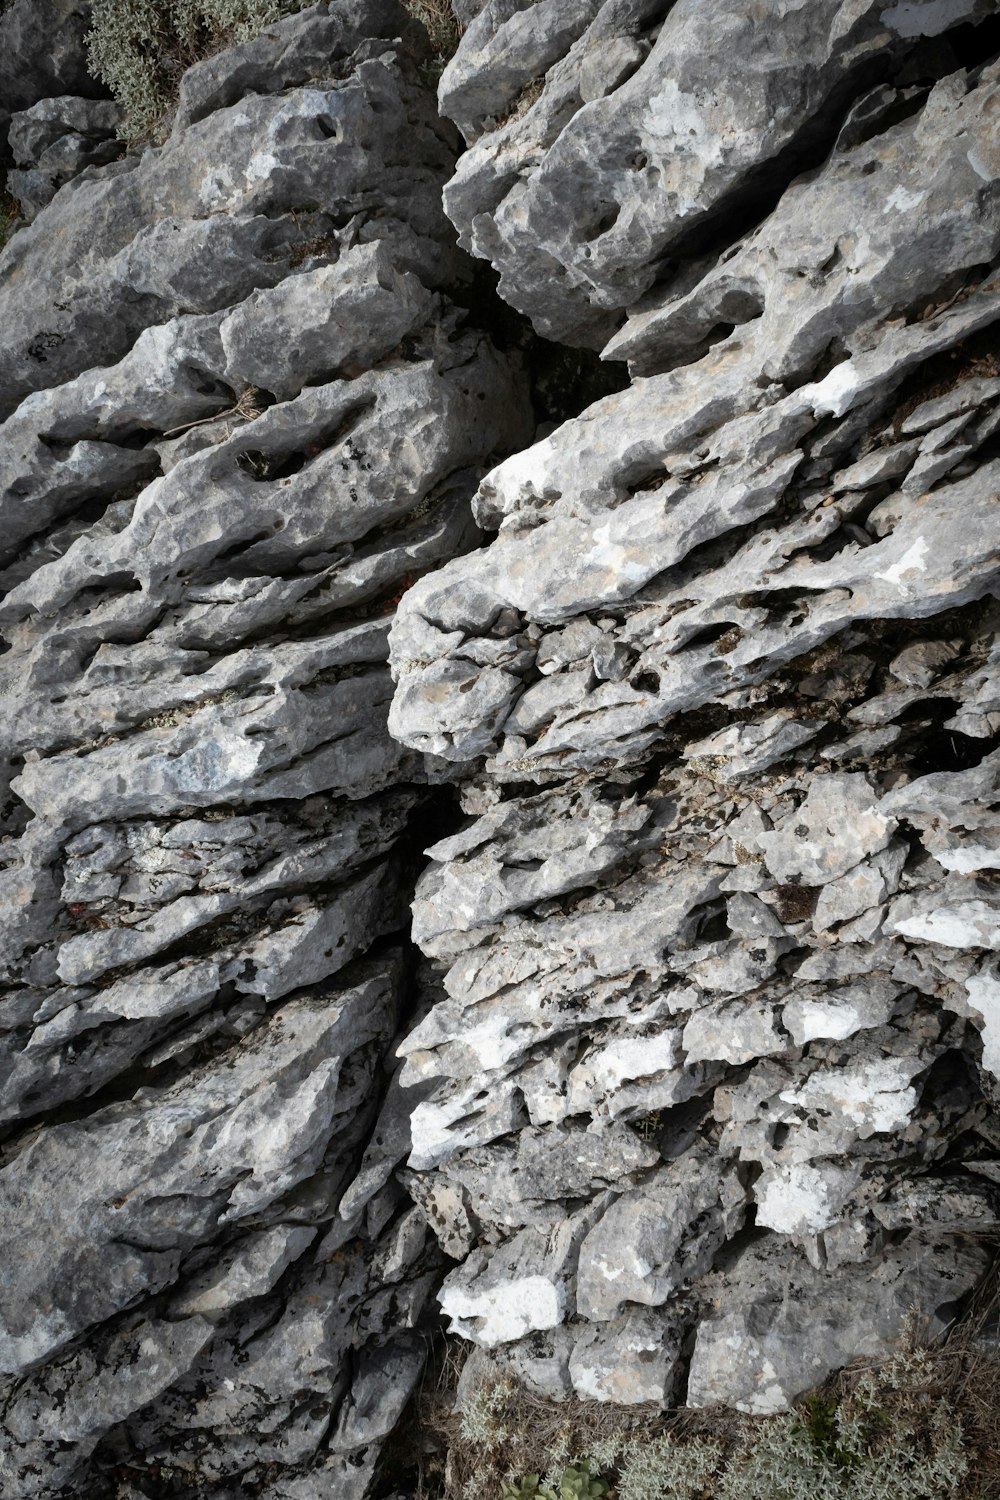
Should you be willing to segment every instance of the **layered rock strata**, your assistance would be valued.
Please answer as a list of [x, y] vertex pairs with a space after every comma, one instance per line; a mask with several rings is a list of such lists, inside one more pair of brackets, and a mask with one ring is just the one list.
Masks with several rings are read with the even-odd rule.
[[[8, 1500], [69, 1494], [256, 1494], [275, 1500], [360, 1497], [424, 1360], [420, 1321], [439, 1272], [440, 1254], [390, 1170], [406, 1126], [388, 1089], [394, 1037], [415, 1003], [407, 930], [415, 821], [426, 816], [434, 766], [388, 737], [387, 632], [397, 600], [422, 572], [476, 542], [468, 499], [485, 466], [531, 438], [521, 372], [446, 295], [466, 274], [439, 199], [457, 147], [418, 72], [427, 52], [423, 31], [390, 0], [319, 5], [187, 73], [175, 125], [164, 145], [71, 176], [0, 259], [3, 691], [6, 753], [0, 893], [4, 923], [0, 1174], [2, 1435], [0, 1487]], [[54, 118], [55, 106], [28, 105], [20, 123]]]
[[[488, 474], [473, 504], [492, 544], [443, 567], [408, 593], [390, 637], [397, 690], [389, 726], [404, 743], [464, 765], [465, 828], [434, 845], [414, 902], [415, 938], [440, 969], [444, 995], [405, 1042], [403, 1083], [419, 1083], [407, 1184], [457, 1266], [440, 1299], [453, 1329], [546, 1394], [778, 1410], [851, 1356], [885, 1349], [913, 1310], [941, 1330], [987, 1267], [1000, 1204], [1000, 994], [995, 877], [1000, 835], [1000, 456], [1000, 210], [995, 37], [978, 6], [783, 6], [753, 30], [745, 5], [546, 6], [527, 9], [486, 7], [443, 79], [441, 101], [473, 142], [444, 198], [467, 243], [501, 271], [501, 290], [543, 329], [582, 343], [611, 335], [604, 358], [629, 361], [634, 381]], [[818, 125], [823, 155], [800, 175], [805, 134]]]
[[549, 337], [601, 346], [633, 303], [658, 280], [689, 277], [691, 259], [732, 245], [734, 223], [755, 219], [802, 168], [819, 162], [846, 118], [856, 133], [887, 107], [904, 108], [967, 53], [981, 59], [985, 45], [974, 24], [996, 16], [993, 0], [815, 0], [776, 0], [761, 7], [719, 0], [487, 0], [442, 78], [441, 112], [458, 123], [469, 146], [444, 197], [466, 247], [493, 262], [500, 274], [500, 292]]
[[[0, 1141], [0, 1487], [6, 1495], [361, 1500], [418, 1374], [435, 1297], [452, 1329], [475, 1346], [469, 1379], [497, 1359], [547, 1395], [779, 1410], [838, 1364], [889, 1345], [915, 1311], [939, 1331], [984, 1273], [1000, 1216], [1000, 994], [995, 883], [1000, 835], [998, 66], [988, 0], [917, 0], [908, 4], [554, 3], [462, 5], [467, 36], [442, 81], [441, 106], [471, 144], [464, 157], [427, 92], [424, 33], [389, 0], [331, 0], [189, 71], [169, 138], [143, 153], [117, 157], [114, 111], [79, 74], [84, 6], [13, 2], [0, 23], [8, 74], [48, 16], [66, 13], [65, 44], [6, 91], [27, 216], [0, 262], [0, 676], [6, 714], [0, 888], [5, 936]], [[534, 443], [522, 371], [464, 309], [483, 305], [442, 204], [465, 245], [495, 265], [503, 294], [545, 334], [602, 351], [632, 382]], [[436, 799], [442, 780], [459, 783], [465, 822], [442, 830]]]

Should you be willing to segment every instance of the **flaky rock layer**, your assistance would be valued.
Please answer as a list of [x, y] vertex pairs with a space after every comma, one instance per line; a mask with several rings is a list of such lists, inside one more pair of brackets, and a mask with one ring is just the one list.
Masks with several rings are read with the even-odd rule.
[[774, 6], [766, 25], [745, 5], [547, 6], [526, 9], [485, 7], [442, 80], [441, 101], [472, 143], [444, 197], [466, 243], [500, 270], [500, 290], [542, 329], [629, 362], [633, 382], [500, 465], [480, 483], [473, 510], [495, 539], [424, 579], [407, 595], [390, 637], [396, 691], [389, 728], [403, 743], [480, 769], [465, 785], [466, 826], [434, 846], [414, 902], [414, 936], [442, 971], [443, 996], [403, 1045], [408, 1079], [425, 1090], [413, 1115], [410, 1187], [458, 1266], [440, 1295], [453, 1329], [547, 1395], [780, 1410], [852, 1356], [886, 1349], [914, 1306], [940, 1330], [984, 1271], [998, 1207], [996, 892], [1000, 724], [998, 579], [1000, 234], [996, 37], [979, 6]]

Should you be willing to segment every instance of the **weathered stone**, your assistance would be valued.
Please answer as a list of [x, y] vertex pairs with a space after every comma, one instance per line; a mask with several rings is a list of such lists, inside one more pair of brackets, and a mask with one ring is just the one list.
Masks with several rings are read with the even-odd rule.
[[[549, 337], [601, 345], [622, 316], [657, 279], [684, 285], [706, 241], [728, 247], [727, 219], [745, 217], [748, 206], [794, 177], [822, 137], [836, 137], [847, 101], [879, 81], [903, 84], [910, 55], [927, 39], [990, 14], [987, 0], [949, 0], [948, 4], [830, 6], [821, 11], [785, 2], [770, 10], [766, 26], [735, 0], [682, 0], [676, 4], [545, 0], [537, 7], [488, 4], [470, 27], [441, 82], [442, 107], [472, 143], [444, 197], [465, 245], [500, 271], [500, 291]], [[712, 323], [741, 322], [761, 310], [755, 287], [736, 276]], [[881, 207], [887, 195], [884, 180], [874, 187]], [[911, 162], [915, 175], [926, 169], [924, 156]], [[938, 43], [940, 61], [947, 67], [947, 43]], [[914, 258], [925, 253], [911, 234]], [[897, 96], [890, 86], [883, 114]]]
[[448, 295], [466, 275], [438, 199], [456, 147], [418, 73], [427, 48], [418, 25], [395, 4], [336, 0], [294, 17], [188, 71], [167, 143], [100, 166], [115, 108], [83, 97], [24, 103], [12, 137], [25, 173], [51, 200], [3, 252], [5, 422], [0, 427], [4, 732], [0, 905], [4, 919], [0, 1181], [4, 1497], [90, 1494], [126, 1465], [138, 1493], [167, 1469], [194, 1494], [364, 1497], [424, 1360], [426, 1307], [440, 1272], [438, 1247], [394, 1175], [411, 1142], [408, 1115], [389, 1086], [392, 1040], [413, 1002], [406, 933], [415, 862], [412, 833], [439, 769], [388, 737], [387, 627], [414, 576], [479, 540], [467, 502], [484, 467], [528, 439], [533, 423], [517, 354], [503, 354]]
[[[964, 1183], [995, 1150], [997, 763], [996, 363], [991, 343], [1000, 313], [995, 144], [996, 62], [964, 67], [943, 39], [932, 57], [918, 39], [984, 13], [956, 7], [839, 12], [835, 41], [800, 11], [767, 35], [724, 6], [542, 8], [533, 34], [525, 11], [486, 7], [442, 80], [442, 99], [472, 143], [445, 198], [466, 242], [501, 270], [501, 292], [545, 329], [581, 343], [614, 332], [604, 356], [631, 362], [634, 380], [485, 475], [473, 505], [493, 542], [440, 568], [409, 591], [390, 632], [394, 736], [453, 762], [466, 787], [464, 828], [434, 845], [414, 903], [416, 939], [440, 967], [444, 993], [401, 1046], [404, 1080], [424, 1089], [412, 1117], [410, 1189], [448, 1253], [465, 1258], [444, 1296], [457, 1330], [544, 1394], [782, 1409], [854, 1354], [888, 1349], [912, 1303], [937, 1327], [984, 1271], [976, 1249], [954, 1260], [946, 1225], [992, 1222], [993, 1198], [933, 1209], [938, 1165]], [[657, 1157], [610, 1182], [595, 1148], [570, 1165], [557, 1142], [625, 1130]], [[553, 1141], [542, 1200], [524, 1168]], [[687, 1389], [677, 1389], [679, 1350], [696, 1336]], [[825, 129], [827, 155], [791, 181]], [[569, 1225], [586, 1226], [577, 1248], [548, 1240]]]
[[115, 134], [121, 122], [121, 110], [111, 101], [65, 96], [53, 99], [46, 98], [13, 116], [9, 130], [9, 144], [16, 165], [7, 175], [7, 189], [16, 199], [25, 218], [30, 221], [51, 200], [58, 188], [89, 166], [99, 166], [116, 160], [123, 153]]
[[31, 107], [37, 102], [68, 94], [98, 97], [105, 91], [88, 72], [85, 39], [91, 12], [90, 0], [11, 0], [0, 10], [0, 165], [8, 164], [7, 133], [11, 114]]
[[[812, 1270], [770, 1242], [743, 1253], [732, 1273], [714, 1276], [718, 1310], [699, 1326], [688, 1385], [688, 1403], [697, 1406], [728, 1404], [759, 1415], [787, 1409], [793, 1399], [822, 1381], [829, 1372], [860, 1355], [879, 1353], [901, 1335], [915, 1306], [929, 1317], [931, 1334], [944, 1330], [953, 1305], [983, 1272], [983, 1247], [941, 1239], [924, 1243], [914, 1238], [901, 1250], [888, 1250], [878, 1258], [870, 1276], [861, 1278], [844, 1268], [832, 1273]], [[936, 1317], [938, 1307], [947, 1309], [943, 1317]]]
[[[0, 258], [0, 531], [4, 974], [0, 1165], [6, 1496], [66, 1500], [127, 1471], [139, 1496], [166, 1470], [177, 1493], [279, 1500], [368, 1500], [384, 1444], [420, 1375], [427, 1323], [441, 1313], [474, 1348], [461, 1389], [504, 1367], [545, 1397], [780, 1410], [850, 1357], [889, 1349], [913, 1307], [939, 1329], [983, 1274], [997, 1218], [1000, 636], [996, 546], [1000, 209], [988, 0], [776, 8], [766, 27], [731, 0], [490, 0], [458, 6], [467, 31], [439, 95], [471, 146], [463, 158], [427, 92], [423, 30], [390, 0], [333, 0], [189, 69], [166, 142], [111, 161], [115, 112], [53, 61], [15, 99], [16, 184], [36, 217]], [[458, 250], [440, 198], [467, 246], [495, 265], [503, 294], [545, 331], [631, 366], [631, 386], [537, 433], [518, 351], [528, 351], [540, 400], [553, 354], [498, 317], [499, 349], [478, 324], [488, 297]], [[458, 783], [463, 822], [441, 820], [441, 780]]]

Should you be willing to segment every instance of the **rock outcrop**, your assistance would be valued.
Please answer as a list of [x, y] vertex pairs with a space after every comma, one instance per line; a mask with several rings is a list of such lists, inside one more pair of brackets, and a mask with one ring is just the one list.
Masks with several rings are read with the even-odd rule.
[[549, 337], [601, 346], [653, 282], [690, 279], [692, 259], [731, 247], [734, 224], [752, 222], [803, 167], [818, 164], [841, 127], [864, 134], [880, 113], [903, 111], [931, 80], [951, 71], [966, 48], [979, 61], [990, 44], [967, 31], [996, 12], [992, 0], [924, 0], [886, 5], [883, 0], [776, 0], [762, 9], [725, 0], [489, 0], [470, 26], [441, 83], [441, 111], [460, 125], [469, 146], [444, 197], [466, 247], [491, 261], [500, 273], [500, 292]]
[[105, 165], [120, 158], [123, 153], [116, 133], [121, 121], [121, 112], [117, 104], [109, 100], [94, 100], [71, 95], [57, 98], [44, 98], [13, 116], [9, 129], [9, 142], [16, 167], [7, 173], [7, 188], [19, 205], [22, 217], [29, 222], [53, 198], [57, 190], [88, 167]]
[[[14, 181], [29, 219], [0, 257], [0, 684], [6, 719], [1, 776], [0, 1488], [5, 1500], [363, 1499], [423, 1365], [426, 1331], [441, 1321], [474, 1346], [467, 1380], [501, 1362], [546, 1396], [779, 1411], [852, 1356], [886, 1350], [915, 1312], [940, 1331], [984, 1275], [1000, 1223], [1000, 358], [1000, 42], [992, 0], [780, 0], [761, 8], [724, 0], [461, 0], [466, 35], [433, 103], [425, 32], [394, 0], [327, 0], [189, 69], [166, 140], [125, 153], [116, 110], [80, 72], [85, 5], [12, 0], [0, 23]], [[544, 335], [602, 356], [625, 388], [536, 431], [521, 322], [502, 310], [465, 251], [492, 263], [502, 295]], [[61, 45], [27, 64], [34, 34], [65, 16]]]
[[8, 164], [9, 154], [7, 138], [11, 115], [50, 99], [67, 96], [96, 100], [106, 92], [87, 69], [86, 38], [91, 16], [90, 0], [9, 0], [0, 10], [0, 166]]
[[461, 1258], [440, 1295], [453, 1329], [549, 1395], [779, 1410], [850, 1357], [886, 1348], [914, 1308], [940, 1330], [985, 1270], [1000, 1208], [996, 871], [1000, 833], [1000, 611], [998, 589], [1000, 218], [996, 36], [980, 6], [775, 6], [772, 26], [738, 5], [548, 5], [485, 8], [442, 80], [441, 101], [472, 143], [444, 197], [466, 243], [500, 270], [500, 290], [542, 330], [629, 361], [633, 382], [486, 475], [473, 507], [495, 540], [424, 579], [406, 596], [390, 638], [397, 689], [389, 726], [402, 742], [462, 765], [465, 827], [434, 845], [414, 902], [414, 937], [441, 970], [444, 995], [405, 1042], [403, 1083], [420, 1083], [407, 1182], [449, 1254]]
[[[407, 909], [416, 866], [413, 829], [427, 814], [435, 767], [388, 737], [387, 633], [396, 601], [420, 573], [476, 543], [468, 500], [484, 467], [531, 438], [522, 372], [446, 294], [468, 277], [439, 201], [457, 146], [418, 73], [427, 48], [421, 29], [390, 0], [333, 0], [189, 71], [168, 141], [65, 180], [0, 259], [3, 695], [6, 710], [2, 898], [4, 919], [0, 1180], [2, 1433], [0, 1486], [6, 1499], [92, 1493], [112, 1475], [133, 1496], [173, 1490], [287, 1500], [360, 1497], [424, 1361], [421, 1325], [441, 1256], [391, 1170], [407, 1139], [390, 1079], [394, 1038], [415, 1004]], [[58, 123], [78, 118], [60, 99], [19, 114], [15, 142]]]

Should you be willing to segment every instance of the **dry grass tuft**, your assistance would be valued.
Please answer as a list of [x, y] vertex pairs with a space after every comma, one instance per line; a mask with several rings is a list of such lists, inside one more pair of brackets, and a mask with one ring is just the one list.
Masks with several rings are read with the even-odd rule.
[[434, 61], [432, 72], [439, 75], [443, 67], [454, 54], [463, 35], [463, 28], [451, 8], [450, 0], [401, 0], [404, 8], [422, 24], [427, 33]]
[[5, 246], [13, 234], [20, 225], [20, 218], [21, 214], [20, 205], [12, 195], [5, 190], [0, 190], [0, 251]]
[[546, 78], [542, 76], [532, 80], [522, 88], [507, 112], [503, 116], [496, 119], [494, 123], [494, 129], [500, 129], [524, 117], [543, 94]]

